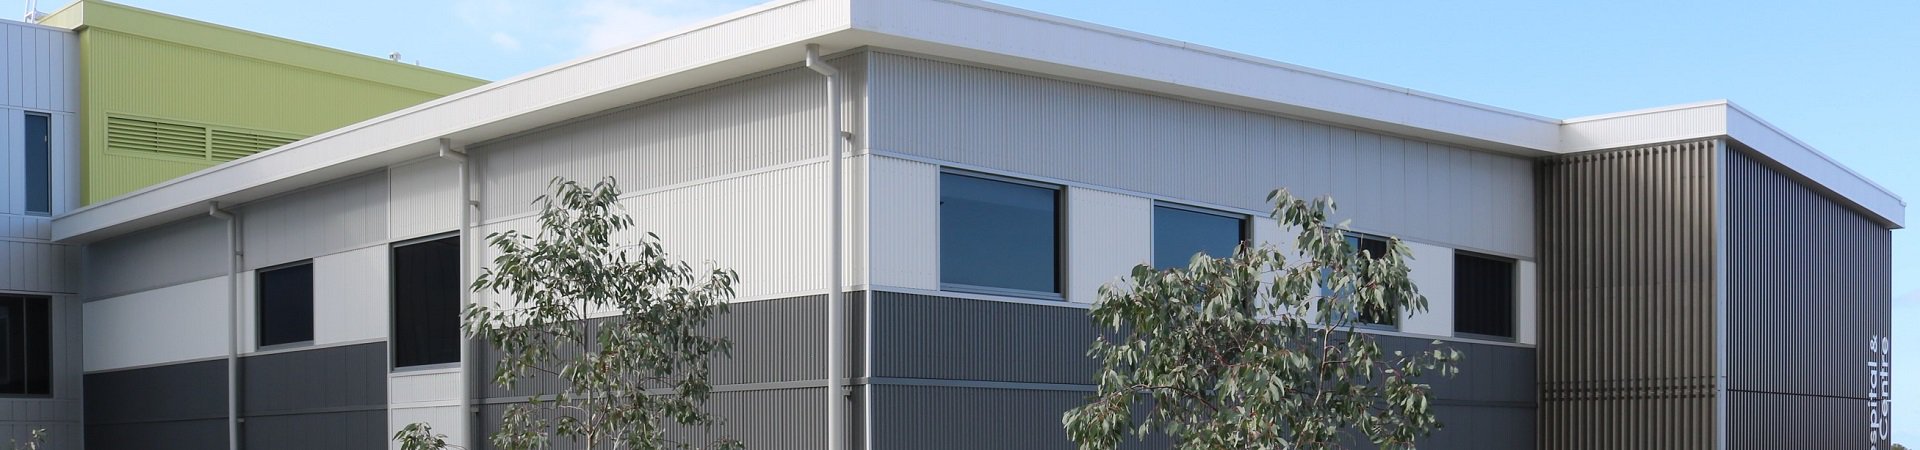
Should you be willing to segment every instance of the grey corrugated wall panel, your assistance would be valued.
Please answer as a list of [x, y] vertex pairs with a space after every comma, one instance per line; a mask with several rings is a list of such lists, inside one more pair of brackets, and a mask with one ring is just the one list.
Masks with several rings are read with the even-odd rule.
[[872, 377], [888, 377], [1042, 383], [1068, 383], [1091, 384], [1100, 364], [1085, 353], [1099, 331], [1084, 309], [949, 298], [876, 291], [872, 304]]
[[[708, 435], [697, 435], [685, 428], [669, 429], [669, 435], [677, 439], [694, 439], [710, 437], [725, 437], [739, 440], [749, 449], [782, 449], [819, 448], [825, 441], [824, 388], [797, 388], [742, 391], [714, 392], [707, 403], [707, 411], [725, 421]], [[482, 436], [490, 436], [499, 431], [499, 426], [507, 408], [517, 402], [480, 404], [479, 425]], [[551, 448], [555, 450], [569, 450], [582, 448], [572, 443], [557, 442]], [[490, 445], [480, 447], [486, 449], [497, 448]]]
[[79, 76], [78, 57], [79, 40], [77, 35], [70, 31], [12, 21], [0, 22], [0, 105], [49, 112], [77, 112]]
[[89, 301], [226, 275], [228, 271], [226, 222], [209, 217], [197, 217], [87, 245], [82, 252], [83, 280], [81, 288], [82, 298]]
[[242, 387], [242, 414], [248, 416], [284, 414], [359, 408], [384, 409], [387, 402], [387, 344], [383, 342], [372, 343], [248, 356], [241, 359]]
[[243, 428], [242, 449], [305, 450], [379, 449], [388, 447], [387, 412], [382, 408], [374, 410], [271, 416], [256, 416], [246, 418]]
[[1539, 380], [1542, 392], [1541, 448], [1551, 449], [1622, 448], [1712, 448], [1715, 444], [1715, 247], [1715, 140], [1667, 144], [1543, 160], [1539, 165], [1541, 229]]
[[[245, 266], [248, 270], [311, 258], [383, 242], [387, 239], [388, 187], [385, 170], [367, 174], [308, 189], [247, 204], [236, 211], [241, 223]], [[225, 248], [223, 240], [216, 250]]]
[[[157, 449], [206, 449], [226, 446], [227, 383], [225, 360], [210, 361], [90, 374], [85, 376], [85, 430], [87, 447], [94, 449], [152, 448]], [[163, 435], [168, 439], [154, 439]]]
[[1344, 207], [1340, 212], [1361, 230], [1528, 258], [1534, 251], [1532, 167], [1529, 160], [1184, 100], [875, 51], [870, 62], [871, 147], [875, 150], [1261, 211], [1269, 210], [1264, 197], [1274, 188], [1285, 187], [1302, 196], [1333, 195]]
[[1886, 228], [1799, 182], [1763, 158], [1737, 146], [1726, 151], [1727, 232], [1727, 321], [1729, 405], [1729, 434], [1758, 443], [1778, 443], [1778, 448], [1810, 448], [1844, 443], [1890, 445], [1885, 439], [1863, 439], [1869, 429], [1869, 361], [1880, 362], [1869, 342], [1891, 336], [1891, 233]]
[[[807, 68], [793, 68], [707, 87], [674, 97], [479, 145], [471, 149], [476, 165], [483, 220], [533, 211], [532, 200], [546, 192], [549, 181], [557, 175], [586, 182], [614, 176], [625, 191], [631, 192], [826, 156], [826, 85], [823, 77]], [[830, 60], [841, 70], [847, 95], [843, 99], [843, 123], [859, 142], [865, 139], [859, 118], [864, 116], [864, 54], [859, 53]]]
[[[1074, 449], [1074, 444], [1068, 439], [1061, 422], [1062, 413], [1085, 402], [1089, 392], [968, 388], [958, 387], [873, 385], [873, 449]], [[1146, 445], [1130, 439], [1123, 449], [1172, 448], [1163, 438], [1158, 438]]]

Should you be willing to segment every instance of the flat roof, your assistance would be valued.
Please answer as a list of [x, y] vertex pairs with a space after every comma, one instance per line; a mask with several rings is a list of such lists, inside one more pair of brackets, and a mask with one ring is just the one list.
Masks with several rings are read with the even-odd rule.
[[1905, 203], [1899, 197], [1728, 102], [1721, 101], [1561, 121], [1217, 49], [989, 3], [966, 0], [780, 0], [739, 11], [632, 44], [482, 86], [325, 133], [69, 212], [53, 219], [54, 239], [84, 243], [206, 212], [206, 203], [237, 204], [434, 154], [440, 137], [460, 143], [480, 142], [732, 78], [799, 64], [806, 44], [819, 44], [828, 54], [866, 47], [894, 49], [1154, 92], [1524, 156], [1543, 156], [1683, 139], [1728, 136], [1776, 160], [1888, 226], [1902, 227]]

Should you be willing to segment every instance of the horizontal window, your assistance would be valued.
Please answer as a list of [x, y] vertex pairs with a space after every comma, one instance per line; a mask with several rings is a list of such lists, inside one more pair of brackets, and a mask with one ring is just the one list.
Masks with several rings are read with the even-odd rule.
[[989, 176], [948, 172], [941, 175], [939, 208], [941, 282], [944, 289], [1001, 294], [1058, 294], [1059, 215], [1060, 190], [1055, 187]]
[[1244, 216], [1168, 204], [1159, 204], [1154, 207], [1153, 226], [1154, 263], [1156, 268], [1163, 269], [1186, 267], [1195, 255], [1202, 254], [1215, 258], [1231, 257], [1245, 237], [1246, 222]]

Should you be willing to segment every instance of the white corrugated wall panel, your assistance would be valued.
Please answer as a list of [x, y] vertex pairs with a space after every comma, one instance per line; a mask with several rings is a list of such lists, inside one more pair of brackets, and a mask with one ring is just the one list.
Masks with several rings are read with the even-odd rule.
[[875, 157], [870, 174], [874, 185], [880, 187], [870, 193], [871, 223], [869, 237], [871, 241], [872, 281], [873, 285], [935, 290], [939, 288], [938, 246], [939, 167], [930, 164], [885, 157]]
[[388, 228], [388, 184], [383, 171], [248, 204], [238, 210], [237, 214], [241, 220], [246, 268], [255, 269], [344, 251], [386, 241]]
[[457, 230], [460, 210], [459, 164], [435, 157], [389, 168], [388, 176], [390, 197], [388, 216], [388, 235], [394, 240], [402, 240]]
[[319, 257], [314, 260], [314, 306], [313, 345], [326, 345], [387, 338], [389, 329], [388, 315], [390, 291], [388, 246], [381, 245]]
[[1136, 265], [1151, 263], [1153, 236], [1153, 201], [1144, 198], [1079, 188], [1068, 188], [1066, 194], [1066, 264], [1065, 297], [1072, 302], [1094, 303], [1099, 286], [1126, 278]]
[[85, 303], [84, 367], [86, 371], [98, 371], [224, 356], [227, 352], [228, 278], [223, 276], [179, 285]]
[[[459, 405], [453, 405], [422, 407], [403, 407], [395, 405], [389, 408], [389, 427], [387, 435], [398, 433], [401, 428], [414, 423], [428, 423], [435, 433], [448, 435], [447, 443], [458, 448], [476, 448], [467, 442], [470, 433], [459, 432], [461, 415]], [[397, 450], [401, 449], [399, 441], [389, 441], [389, 450]]]
[[1352, 219], [1358, 230], [1525, 258], [1533, 257], [1531, 170], [1524, 159], [1161, 96], [893, 54], [875, 52], [870, 60], [871, 144], [874, 150], [1070, 181], [1191, 201], [1267, 212], [1266, 193], [1284, 186], [1301, 196], [1333, 195], [1343, 206], [1339, 217]]
[[1414, 242], [1405, 242], [1411, 253], [1411, 259], [1407, 261], [1410, 279], [1427, 300], [1428, 306], [1425, 312], [1402, 311], [1400, 331], [1408, 333], [1436, 336], [1453, 336], [1455, 304], [1453, 292], [1454, 276], [1454, 262], [1453, 249]]
[[1516, 265], [1516, 275], [1518, 279], [1516, 286], [1518, 290], [1516, 298], [1518, 304], [1514, 311], [1518, 319], [1518, 325], [1516, 329], [1516, 343], [1531, 345], [1537, 344], [1538, 340], [1539, 281], [1538, 276], [1538, 268], [1535, 262], [1527, 261], [1519, 261]]
[[79, 250], [74, 246], [26, 240], [0, 239], [0, 290], [48, 293], [73, 293], [78, 290]]
[[206, 216], [202, 216], [87, 245], [84, 250], [85, 279], [81, 289], [84, 298], [89, 301], [224, 275], [231, 269], [228, 254], [227, 221]]
[[[686, 261], [700, 271], [709, 260], [714, 266], [732, 269], [741, 276], [735, 292], [739, 299], [777, 298], [824, 291], [826, 267], [826, 164], [814, 163], [746, 175], [709, 180], [665, 190], [626, 196], [619, 203], [635, 220], [635, 228], [615, 238], [622, 242], [636, 242], [644, 232], [656, 234], [672, 257]], [[537, 233], [537, 216], [527, 215], [483, 225], [478, 231], [480, 236], [508, 230]], [[494, 293], [476, 294], [476, 301], [501, 304], [511, 299]], [[490, 247], [478, 253], [483, 268], [497, 255]]]

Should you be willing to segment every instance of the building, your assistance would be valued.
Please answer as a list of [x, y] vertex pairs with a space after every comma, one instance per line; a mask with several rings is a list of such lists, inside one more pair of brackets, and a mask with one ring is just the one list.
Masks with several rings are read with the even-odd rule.
[[[714, 325], [737, 344], [731, 358], [716, 363], [713, 408], [729, 421], [719, 432], [765, 448], [1068, 448], [1058, 414], [1085, 399], [1095, 364], [1083, 356], [1095, 329], [1084, 315], [1097, 287], [1158, 258], [1160, 234], [1207, 240], [1284, 238], [1264, 212], [1268, 189], [1338, 197], [1359, 233], [1407, 239], [1415, 255], [1413, 274], [1433, 308], [1372, 332], [1392, 347], [1441, 340], [1468, 354], [1461, 377], [1435, 386], [1444, 428], [1427, 448], [1812, 448], [1885, 444], [1884, 373], [1890, 302], [1890, 230], [1903, 226], [1905, 202], [1729, 102], [1710, 102], [1567, 120], [1534, 116], [1208, 48], [970, 0], [779, 0], [645, 41], [356, 123], [56, 217], [53, 238], [81, 248], [86, 439], [90, 448], [378, 448], [402, 424], [425, 421], [471, 445], [507, 405], [542, 391], [537, 383], [510, 391], [476, 382], [491, 354], [463, 355], [445, 313], [468, 299], [450, 272], [471, 272], [491, 256], [475, 236], [533, 227], [530, 203], [552, 177], [617, 178], [629, 192], [621, 203], [681, 257], [727, 265], [743, 275], [733, 312]], [[1224, 235], [1166, 225], [1223, 221]], [[1844, 276], [1787, 277], [1818, 268]]]
[[79, 246], [51, 242], [51, 218], [152, 184], [477, 85], [480, 80], [381, 59], [348, 53], [102, 1], [80, 0], [33, 23], [0, 20], [0, 280], [0, 315], [7, 317], [8, 342], [5, 381], [0, 386], [0, 440], [25, 437], [32, 428], [49, 429], [52, 448], [80, 448], [83, 384], [81, 254]]

